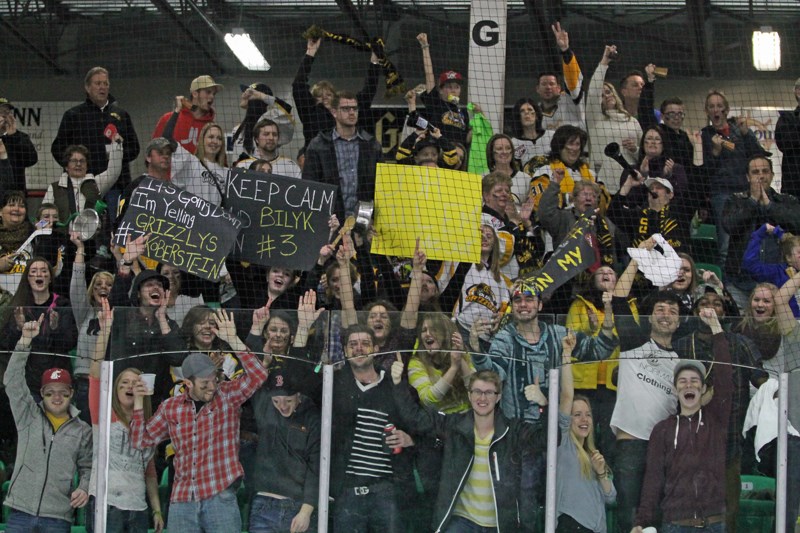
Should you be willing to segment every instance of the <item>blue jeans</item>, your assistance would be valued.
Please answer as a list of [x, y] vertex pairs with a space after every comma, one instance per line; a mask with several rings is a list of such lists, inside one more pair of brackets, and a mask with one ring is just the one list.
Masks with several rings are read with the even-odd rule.
[[51, 518], [39, 517], [13, 509], [12, 509], [8, 518], [7, 526], [5, 531], [8, 533], [70, 533], [71, 527], [71, 523], [65, 520]]
[[490, 528], [481, 526], [465, 518], [458, 516], [452, 516], [449, 523], [443, 533], [495, 533], [498, 528]]
[[235, 491], [229, 488], [205, 500], [189, 502], [171, 502], [168, 519], [168, 530], [178, 532], [207, 533], [241, 533], [242, 528], [241, 517]]
[[[302, 503], [292, 499], [277, 499], [261, 495], [256, 495], [253, 500], [250, 513], [249, 528], [249, 533], [279, 533], [290, 531], [292, 521], [302, 507]], [[316, 532], [317, 516], [315, 511], [311, 516], [310, 524], [307, 530], [310, 533]]]
[[663, 524], [661, 529], [659, 531], [663, 533], [726, 533], [725, 522], [719, 522], [707, 526], [703, 528], [699, 528], [690, 526], [683, 526], [672, 524]]
[[[106, 533], [147, 533], [149, 525], [148, 509], [140, 511], [124, 510], [108, 505], [106, 516]], [[96, 506], [96, 502], [95, 497], [91, 496], [86, 509], [86, 529], [87, 533], [94, 533], [95, 529], [94, 524], [94, 518]]]
[[614, 481], [617, 491], [617, 509], [618, 529], [619, 533], [629, 533], [632, 528], [632, 524], [637, 506], [639, 502], [646, 464], [647, 448], [648, 442], [643, 440], [617, 440], [615, 452], [615, 474]]
[[732, 195], [729, 193], [714, 193], [711, 197], [711, 204], [717, 232], [717, 243], [719, 256], [718, 263], [724, 270], [728, 251], [730, 238], [729, 234], [725, 231], [722, 223], [724, 206], [727, 200]]
[[89, 389], [89, 384], [88, 377], [83, 377], [75, 376], [73, 381], [74, 387], [74, 394], [73, 403], [80, 411], [79, 418], [91, 426], [91, 420], [88, 397]]
[[385, 533], [400, 533], [403, 529], [400, 518], [400, 512], [395, 500], [394, 487], [391, 481], [382, 481], [366, 487], [345, 487], [335, 499], [334, 522], [334, 531], [338, 533], [348, 532], [359, 533], [371, 531]]

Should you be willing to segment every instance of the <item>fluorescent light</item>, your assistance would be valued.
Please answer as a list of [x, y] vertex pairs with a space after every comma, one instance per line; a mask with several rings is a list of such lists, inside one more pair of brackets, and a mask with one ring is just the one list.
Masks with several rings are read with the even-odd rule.
[[270, 65], [253, 42], [248, 34], [241, 28], [233, 28], [231, 33], [227, 33], [224, 38], [225, 42], [236, 56], [243, 66], [249, 70], [260, 71], [266, 71], [270, 69]]
[[760, 71], [777, 71], [781, 65], [780, 35], [769, 26], [765, 26], [753, 32], [752, 40], [753, 54], [753, 64], [756, 69]]

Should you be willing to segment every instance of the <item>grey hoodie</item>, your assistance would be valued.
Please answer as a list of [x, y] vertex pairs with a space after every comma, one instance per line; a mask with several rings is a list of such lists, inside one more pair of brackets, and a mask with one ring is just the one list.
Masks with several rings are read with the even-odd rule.
[[4, 381], [18, 433], [18, 441], [14, 472], [12, 476], [8, 495], [4, 503], [13, 509], [37, 516], [72, 521], [74, 510], [70, 504], [70, 497], [73, 491], [73, 479], [77, 471], [79, 478], [78, 487], [88, 492], [92, 461], [92, 432], [90, 427], [77, 417], [78, 411], [74, 406], [70, 406], [70, 418], [55, 432], [42, 407], [35, 402], [28, 389], [25, 379], [25, 367], [31, 348], [17, 344], [6, 371]]

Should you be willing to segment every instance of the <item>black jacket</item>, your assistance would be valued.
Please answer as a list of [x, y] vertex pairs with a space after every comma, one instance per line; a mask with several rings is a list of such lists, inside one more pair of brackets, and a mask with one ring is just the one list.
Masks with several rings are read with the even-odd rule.
[[108, 160], [105, 146], [112, 141], [105, 137], [104, 131], [109, 124], [114, 124], [123, 140], [123, 165], [116, 187], [123, 190], [131, 180], [129, 165], [139, 155], [140, 145], [129, 114], [118, 105], [114, 97], [109, 95], [108, 104], [102, 110], [87, 97], [85, 102], [66, 111], [62, 118], [57, 135], [51, 146], [51, 153], [59, 166], [63, 166], [63, 154], [69, 145], [85, 145], [90, 153], [87, 172], [95, 176], [107, 170]]
[[[737, 193], [730, 196], [726, 202], [723, 211], [723, 226], [730, 236], [729, 250], [725, 266], [725, 276], [734, 276], [740, 280], [749, 280], [750, 276], [741, 268], [743, 257], [752, 233], [765, 223], [781, 226], [783, 230], [796, 234], [800, 233], [800, 202], [793, 196], [786, 194], [780, 194], [771, 188], [766, 192], [771, 202], [765, 206], [760, 204], [751, 198], [749, 192]], [[783, 257], [774, 241], [770, 239], [766, 244], [771, 244], [772, 248], [765, 249], [764, 262], [783, 262]]]
[[[404, 423], [419, 433], [438, 436], [444, 440], [442, 471], [432, 527], [438, 533], [446, 528], [456, 502], [465, 484], [474, 460], [474, 412], [446, 415], [435, 410], [420, 408], [412, 398], [407, 381], [394, 387], [394, 395]], [[490, 448], [490, 469], [499, 532], [518, 531], [521, 527], [518, 509], [519, 505], [522, 456], [525, 451], [543, 451], [546, 445], [546, 432], [518, 419], [507, 419], [497, 407], [495, 411], [494, 434]]]
[[[340, 179], [335, 148], [331, 129], [319, 133], [308, 146], [306, 153], [306, 160], [303, 170], [302, 178], [323, 183], [340, 186]], [[359, 133], [359, 158], [357, 168], [358, 181], [357, 194], [359, 201], [372, 201], [375, 195], [376, 165], [382, 161], [382, 150], [380, 145], [374, 137], [363, 131]], [[334, 212], [340, 220], [344, 220], [344, 202], [340, 187], [337, 195]]]
[[776, 144], [783, 154], [782, 165], [782, 183], [781, 192], [800, 196], [800, 105], [794, 111], [782, 111], [776, 124], [776, 128], [774, 133]]
[[[309, 83], [309, 76], [315, 57], [305, 54], [302, 60], [292, 84], [292, 93], [298, 115], [303, 126], [304, 146], [308, 147], [312, 140], [321, 132], [333, 129], [335, 125], [335, 120], [330, 111], [321, 103], [317, 103], [310, 90]], [[374, 98], [377, 92], [378, 78], [382, 66], [370, 63], [363, 87], [356, 96], [357, 103], [359, 110], [359, 126], [365, 125]]]
[[35, 147], [27, 134], [19, 130], [12, 135], [2, 135], [2, 141], [6, 148], [8, 155], [8, 160], [11, 166], [12, 176], [8, 182], [3, 182], [3, 188], [7, 191], [13, 190], [26, 191], [25, 169], [34, 165], [38, 162], [38, 155]]
[[272, 404], [272, 392], [265, 387], [261, 387], [252, 398], [259, 437], [254, 471], [252, 476], [254, 492], [269, 492], [291, 498], [297, 502], [309, 504], [316, 508], [318, 500], [320, 437], [321, 424], [319, 412], [309, 400], [302, 401], [290, 418], [283, 417]]

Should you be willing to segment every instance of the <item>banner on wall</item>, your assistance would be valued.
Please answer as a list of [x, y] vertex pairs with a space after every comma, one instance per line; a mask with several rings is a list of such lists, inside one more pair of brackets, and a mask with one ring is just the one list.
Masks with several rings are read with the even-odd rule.
[[51, 154], [51, 145], [57, 133], [64, 112], [78, 104], [76, 101], [64, 102], [49, 102], [11, 101], [15, 108], [15, 116], [17, 124], [17, 129], [29, 135], [39, 156], [37, 164], [26, 169], [27, 190], [46, 190], [49, 184], [57, 180], [63, 171], [62, 167], [54, 160]]
[[470, 14], [470, 39], [467, 84], [469, 88], [470, 101], [480, 104], [483, 113], [491, 124], [495, 132], [503, 131], [503, 112], [505, 89], [505, 81], [507, 22], [506, 0], [472, 0]]

